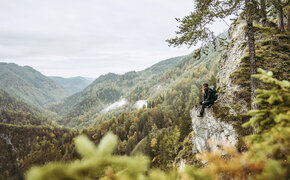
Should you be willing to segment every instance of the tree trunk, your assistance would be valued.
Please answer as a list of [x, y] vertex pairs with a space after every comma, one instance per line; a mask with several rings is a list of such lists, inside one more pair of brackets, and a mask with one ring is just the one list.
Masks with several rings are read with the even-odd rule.
[[250, 76], [251, 84], [251, 109], [253, 110], [257, 109], [257, 105], [253, 103], [256, 96], [255, 90], [257, 89], [257, 79], [252, 76], [252, 75], [257, 74], [256, 62], [255, 47], [255, 41], [253, 23], [253, 16], [252, 11], [253, 13], [252, 3], [253, 5], [252, 0], [245, 0], [246, 6], [247, 29], [246, 34], [247, 32], [247, 38], [249, 50], [250, 66], [250, 72], [251, 78]]
[[284, 23], [283, 13], [283, 9], [281, 5], [280, 4], [277, 8], [277, 13], [278, 27], [281, 32], [285, 32]]
[[290, 8], [288, 5], [287, 11], [288, 9], [287, 18], [287, 30], [290, 31]]
[[266, 5], [266, 0], [260, 0], [261, 12], [260, 11], [261, 15], [260, 13], [262, 19], [262, 23], [265, 25], [267, 21]]

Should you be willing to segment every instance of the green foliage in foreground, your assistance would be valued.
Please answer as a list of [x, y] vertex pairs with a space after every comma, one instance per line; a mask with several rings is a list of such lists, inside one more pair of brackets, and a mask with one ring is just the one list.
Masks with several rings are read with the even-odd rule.
[[259, 110], [253, 110], [248, 113], [251, 115], [255, 115], [250, 120], [250, 121], [244, 124], [244, 127], [248, 127], [250, 126], [255, 127], [257, 133], [247, 137], [247, 139], [252, 146], [252, 151], [253, 157], [259, 157], [264, 156], [264, 158], [271, 158], [283, 161], [289, 158], [290, 140], [290, 109], [289, 111], [290, 103], [290, 82], [285, 80], [280, 81], [272, 77], [274, 75], [270, 70], [269, 72], [259, 69], [258, 71], [262, 74], [255, 75], [255, 77], [261, 80], [266, 84], [271, 85], [271, 89], [267, 90], [263, 89], [257, 89], [257, 97], [254, 102], [259, 105]]
[[50, 163], [42, 167], [33, 167], [26, 175], [26, 180], [52, 180], [71, 179], [69, 180], [84, 179], [88, 180], [97, 178], [108, 179], [153, 179], [177, 179], [180, 177], [207, 179], [207, 176], [197, 171], [196, 174], [193, 168], [187, 169], [181, 173], [176, 170], [172, 170], [169, 174], [159, 170], [149, 170], [149, 160], [147, 157], [140, 155], [131, 157], [125, 156], [112, 155], [117, 145], [117, 137], [110, 133], [103, 138], [98, 147], [95, 146], [86, 136], [82, 135], [76, 138], [75, 142], [78, 152], [82, 155], [82, 159], [74, 161], [69, 164], [61, 163]]
[[285, 80], [280, 81], [272, 77], [274, 75], [270, 70], [269, 72], [259, 69], [260, 74], [254, 76], [258, 78], [267, 84], [271, 84], [271, 90], [259, 89], [257, 91], [257, 97], [254, 102], [260, 106], [259, 110], [253, 110], [248, 113], [251, 115], [256, 115], [247, 123], [243, 125], [246, 127], [251, 126], [255, 127], [258, 133], [269, 130], [277, 125], [284, 126], [289, 125], [290, 120], [288, 111], [290, 106], [290, 82]]
[[[246, 137], [248, 143], [249, 151], [244, 153], [240, 153], [233, 147], [224, 147], [222, 152], [211, 152], [202, 154], [196, 157], [207, 162], [206, 168], [196, 168], [192, 166], [188, 166], [183, 170], [172, 169], [167, 172], [156, 169], [149, 169], [150, 160], [146, 157], [141, 155], [131, 157], [125, 156], [113, 155], [118, 142], [117, 137], [109, 133], [101, 141], [98, 148], [84, 136], [80, 136], [75, 139], [76, 146], [78, 151], [82, 156], [82, 160], [77, 160], [70, 163], [49, 163], [42, 167], [34, 167], [26, 173], [26, 180], [54, 180], [69, 179], [73, 180], [80, 179], [113, 179], [118, 180], [129, 179], [173, 179], [180, 179], [184, 180], [191, 179], [263, 179], [289, 179], [290, 169], [290, 160], [289, 151], [290, 147], [289, 104], [289, 91], [290, 87], [288, 81], [280, 81], [272, 77], [272, 73], [260, 70], [261, 74], [254, 76], [271, 86], [272, 90], [258, 90], [256, 102], [259, 106], [261, 110], [251, 111], [250, 114], [255, 115], [245, 126], [249, 126], [256, 127], [257, 133], [253, 135]], [[223, 152], [226, 152], [226, 157]]]

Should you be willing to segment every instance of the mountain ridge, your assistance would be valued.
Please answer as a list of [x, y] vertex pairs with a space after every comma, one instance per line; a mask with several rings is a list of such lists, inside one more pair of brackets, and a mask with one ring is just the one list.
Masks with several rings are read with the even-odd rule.
[[[64, 99], [61, 103], [51, 106], [49, 109], [63, 116], [67, 113], [68, 117], [77, 115], [81, 115], [75, 112], [81, 109], [77, 107], [86, 105], [85, 111], [87, 111], [96, 105], [97, 102], [100, 106], [92, 110], [99, 112], [111, 103], [115, 102], [127, 93], [128, 90], [129, 89], [136, 85], [132, 82], [140, 82], [144, 80], [149, 76], [151, 77], [155, 74], [159, 74], [171, 68], [180, 62], [185, 56], [177, 56], [179, 57], [170, 58], [166, 60], [161, 61], [146, 69], [138, 72], [134, 71], [127, 72], [123, 74], [119, 75], [114, 73], [109, 73], [100, 76], [92, 83], [82, 91]], [[117, 96], [112, 96], [113, 91]], [[109, 96], [106, 96], [107, 92]], [[101, 98], [103, 100], [98, 100]]]
[[81, 91], [82, 90], [95, 80], [92, 79], [94, 78], [87, 78], [80, 76], [66, 78], [58, 76], [48, 76], [48, 77], [56, 82], [67, 90], [72, 94], [74, 94]]
[[33, 105], [44, 107], [56, 102], [61, 99], [67, 96], [68, 92], [63, 88], [55, 82], [42, 74], [31, 67], [27, 66], [20, 66], [14, 63], [5, 63], [1, 62], [0, 65], [0, 88], [1, 88], [7, 91], [12, 95], [25, 101]]

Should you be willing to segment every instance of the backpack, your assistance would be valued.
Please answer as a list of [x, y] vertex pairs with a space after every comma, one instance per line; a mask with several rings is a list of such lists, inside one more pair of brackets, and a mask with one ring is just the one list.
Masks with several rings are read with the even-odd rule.
[[213, 99], [215, 102], [218, 98], [218, 95], [216, 90], [214, 86], [210, 86], [209, 88], [213, 93]]

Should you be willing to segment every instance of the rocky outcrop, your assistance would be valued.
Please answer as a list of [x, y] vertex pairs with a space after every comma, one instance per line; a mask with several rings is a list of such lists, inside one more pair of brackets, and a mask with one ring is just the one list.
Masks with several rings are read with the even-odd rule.
[[196, 153], [201, 153], [205, 151], [213, 151], [217, 150], [221, 147], [226, 144], [233, 145], [237, 142], [237, 134], [235, 131], [234, 127], [232, 125], [215, 118], [213, 114], [212, 110], [206, 109], [206, 111], [203, 118], [196, 116], [200, 113], [198, 108], [193, 108], [190, 113], [192, 118], [192, 126], [194, 133], [192, 137], [192, 143], [194, 144], [193, 148], [193, 152]]
[[236, 96], [244, 88], [234, 82], [232, 78], [233, 74], [240, 68], [242, 59], [245, 55], [247, 46], [245, 37], [245, 22], [238, 20], [232, 24], [228, 32], [228, 40], [229, 44], [225, 53], [219, 61], [219, 69], [217, 86], [218, 92], [218, 99], [212, 108], [206, 108], [204, 116], [203, 118], [197, 117], [198, 116], [201, 106], [195, 107], [190, 111], [192, 122], [192, 127], [193, 131], [186, 137], [183, 148], [179, 153], [173, 164], [182, 168], [186, 162], [186, 164], [193, 164], [200, 165], [200, 162], [196, 156], [196, 154], [208, 151], [215, 151], [226, 145], [239, 146], [239, 137], [241, 134], [241, 126], [244, 116], [248, 110], [248, 103], [243, 98]]
[[[220, 61], [219, 66], [219, 79], [217, 84], [219, 91], [219, 97], [214, 106], [205, 110], [205, 114], [203, 118], [196, 117], [199, 113], [199, 107], [194, 107], [190, 112], [192, 120], [192, 126], [194, 133], [192, 137], [192, 141], [194, 145], [193, 150], [194, 153], [200, 153], [206, 151], [215, 151], [220, 147], [225, 144], [235, 145], [239, 136], [234, 127], [235, 121], [231, 121], [228, 117], [233, 117], [238, 116], [241, 114], [245, 114], [248, 110], [247, 106], [247, 102], [241, 98], [236, 97], [237, 92], [241, 91], [242, 87], [232, 82], [231, 76], [239, 67], [241, 62], [241, 58], [245, 55], [246, 51], [246, 47], [245, 32], [244, 28], [246, 23], [238, 19], [231, 27], [229, 31], [228, 40], [229, 44], [228, 48], [226, 52]], [[227, 111], [222, 113], [224, 116], [218, 116], [216, 111]], [[214, 113], [212, 108], [216, 109]], [[227, 117], [227, 119], [225, 118], [225, 112]]]

